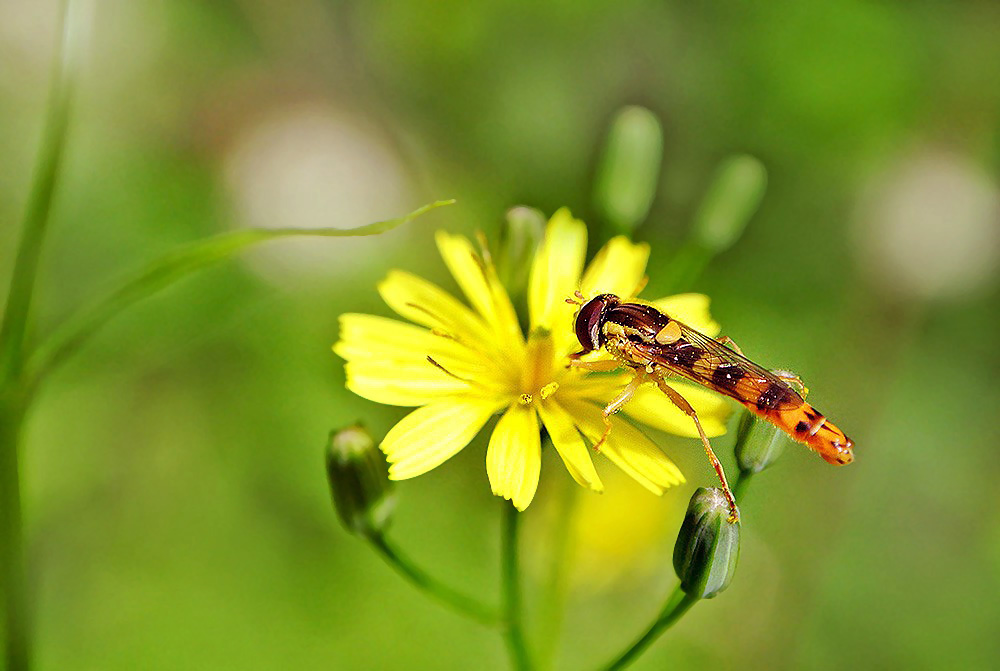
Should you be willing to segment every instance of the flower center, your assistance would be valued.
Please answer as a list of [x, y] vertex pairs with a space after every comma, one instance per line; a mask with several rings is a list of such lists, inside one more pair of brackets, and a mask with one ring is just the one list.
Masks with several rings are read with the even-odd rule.
[[562, 376], [563, 371], [556, 367], [553, 356], [553, 342], [548, 333], [533, 333], [529, 338], [526, 349], [525, 365], [520, 372], [520, 378], [515, 384], [518, 402], [523, 405], [528, 405], [537, 401], [546, 399], [555, 393], [559, 387], [558, 379]]

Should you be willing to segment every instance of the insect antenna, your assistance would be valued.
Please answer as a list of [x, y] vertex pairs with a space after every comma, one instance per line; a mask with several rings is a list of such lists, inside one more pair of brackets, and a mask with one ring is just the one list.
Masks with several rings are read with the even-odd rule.
[[580, 290], [576, 290], [574, 293], [575, 298], [568, 298], [564, 299], [566, 303], [575, 305], [582, 306], [585, 301], [585, 297]]

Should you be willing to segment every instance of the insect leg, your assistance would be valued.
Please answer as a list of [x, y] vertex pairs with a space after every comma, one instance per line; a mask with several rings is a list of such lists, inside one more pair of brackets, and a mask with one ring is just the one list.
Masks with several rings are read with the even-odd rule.
[[655, 380], [658, 387], [680, 410], [693, 419], [707, 455], [722, 484], [724, 494], [730, 506], [730, 521], [735, 522], [739, 520], [739, 514], [735, 499], [727, 480], [723, 467], [712, 449], [707, 436], [704, 431], [697, 413], [687, 400], [678, 392], [667, 384], [661, 377], [656, 377]]
[[776, 376], [788, 382], [791, 386], [795, 387], [798, 392], [804, 396], [808, 393], [808, 389], [804, 383], [798, 375], [791, 371], [779, 369], [769, 371]]
[[618, 395], [609, 403], [605, 407], [602, 411], [602, 418], [605, 426], [605, 430], [599, 440], [594, 444], [593, 449], [597, 451], [610, 434], [612, 427], [610, 417], [621, 409], [632, 397], [636, 391], [646, 379], [644, 371], [640, 370], [635, 370], [633, 378]]
[[720, 343], [742, 356], [743, 353], [740, 347], [728, 336], [721, 336], [715, 339]]
[[620, 362], [613, 360], [602, 360], [586, 362], [572, 359], [566, 367], [578, 368], [590, 371], [601, 372], [606, 372], [611, 371], [621, 366]]

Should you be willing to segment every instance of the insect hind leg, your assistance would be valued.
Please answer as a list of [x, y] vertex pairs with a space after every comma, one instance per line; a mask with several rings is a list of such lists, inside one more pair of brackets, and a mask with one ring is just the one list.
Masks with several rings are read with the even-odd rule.
[[662, 377], [656, 377], [655, 380], [658, 387], [674, 404], [679, 409], [690, 417], [694, 422], [704, 447], [706, 453], [722, 485], [724, 495], [730, 507], [729, 521], [734, 523], [739, 520], [739, 513], [735, 498], [730, 487], [722, 465], [713, 450], [701, 423], [697, 413], [688, 401], [678, 392], [667, 384]]
[[808, 394], [808, 389], [801, 378], [798, 375], [791, 371], [782, 369], [775, 369], [770, 372], [784, 381], [794, 388], [804, 397]]

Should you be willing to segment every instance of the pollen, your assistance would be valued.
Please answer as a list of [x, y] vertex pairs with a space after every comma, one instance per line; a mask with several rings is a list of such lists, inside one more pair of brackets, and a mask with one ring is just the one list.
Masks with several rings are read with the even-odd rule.
[[540, 389], [539, 394], [543, 401], [551, 396], [558, 390], [559, 386], [558, 382], [553, 381], [547, 384]]
[[533, 395], [525, 393], [520, 395], [518, 399], [519, 404], [526, 406], [531, 404], [533, 400]]

